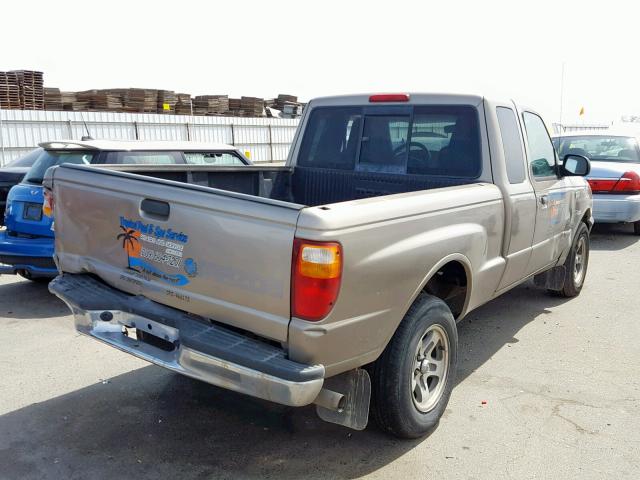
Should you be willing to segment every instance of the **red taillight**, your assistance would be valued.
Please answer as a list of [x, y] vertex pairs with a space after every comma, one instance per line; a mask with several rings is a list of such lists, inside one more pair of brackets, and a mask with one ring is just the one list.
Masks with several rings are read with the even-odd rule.
[[617, 179], [587, 179], [593, 193], [609, 193], [613, 188], [618, 181]]
[[636, 194], [640, 193], [640, 175], [632, 171], [624, 173], [619, 179], [587, 179], [593, 193], [608, 193], [631, 194]]
[[342, 249], [340, 244], [335, 242], [319, 242], [300, 239], [294, 239], [293, 250], [293, 259], [291, 289], [291, 300], [292, 316], [311, 321], [317, 321], [327, 316], [331, 310], [337, 298], [341, 283], [342, 269]]
[[633, 171], [628, 171], [630, 172], [625, 172], [614, 187], [612, 192], [619, 193], [632, 194], [636, 194], [640, 193], [640, 175]]
[[53, 192], [48, 189], [44, 189], [44, 201], [42, 209], [44, 215], [51, 217], [53, 216], [54, 202]]
[[409, 94], [376, 94], [369, 97], [369, 102], [375, 103], [390, 102], [407, 102], [411, 99]]

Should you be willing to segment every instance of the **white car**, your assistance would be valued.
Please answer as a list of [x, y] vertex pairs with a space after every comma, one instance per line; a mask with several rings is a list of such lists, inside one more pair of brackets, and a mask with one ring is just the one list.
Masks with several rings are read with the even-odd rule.
[[635, 234], [640, 235], [640, 150], [638, 138], [636, 135], [605, 130], [567, 133], [554, 137], [553, 141], [561, 158], [568, 154], [583, 155], [591, 160], [591, 171], [587, 178], [593, 193], [593, 213], [596, 223], [633, 223]]

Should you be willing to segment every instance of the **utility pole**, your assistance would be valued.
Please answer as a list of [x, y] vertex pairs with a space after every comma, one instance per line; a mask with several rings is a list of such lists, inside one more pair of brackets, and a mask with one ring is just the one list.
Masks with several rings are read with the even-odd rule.
[[565, 63], [563, 60], [562, 64], [561, 77], [560, 99], [560, 124], [562, 129], [564, 130], [563, 123], [563, 105], [564, 87], [565, 67]]

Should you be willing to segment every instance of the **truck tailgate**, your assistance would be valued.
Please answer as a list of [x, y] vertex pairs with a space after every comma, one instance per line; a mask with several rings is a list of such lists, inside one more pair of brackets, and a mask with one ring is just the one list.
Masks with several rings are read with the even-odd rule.
[[71, 273], [90, 272], [116, 288], [132, 294], [139, 294], [163, 304], [253, 332], [278, 341], [286, 341], [290, 312], [290, 279], [292, 246], [300, 205], [136, 175], [81, 166], [65, 165], [52, 170], [44, 184], [53, 189], [57, 263], [62, 271]]

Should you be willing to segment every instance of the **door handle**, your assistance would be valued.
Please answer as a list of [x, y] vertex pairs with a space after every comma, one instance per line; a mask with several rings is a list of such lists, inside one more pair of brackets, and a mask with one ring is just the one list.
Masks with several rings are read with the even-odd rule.
[[541, 197], [540, 195], [539, 201], [542, 207], [545, 208], [548, 206], [548, 195], [542, 195]]
[[145, 213], [152, 218], [163, 220], [167, 220], [169, 216], [170, 212], [170, 207], [168, 203], [161, 201], [149, 199], [143, 199], [140, 207], [141, 211]]

